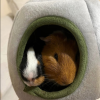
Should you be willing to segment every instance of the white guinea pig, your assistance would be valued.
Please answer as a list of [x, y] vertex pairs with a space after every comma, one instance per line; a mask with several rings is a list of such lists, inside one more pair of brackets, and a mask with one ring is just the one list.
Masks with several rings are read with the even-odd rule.
[[34, 49], [31, 47], [29, 49], [25, 51], [23, 56], [22, 61], [20, 65], [20, 70], [21, 76], [23, 80], [23, 81], [26, 85], [30, 87], [33, 86], [38, 86], [44, 82], [44, 76], [42, 75], [43, 73], [41, 62], [40, 58], [41, 60], [41, 55], [37, 55], [39, 56], [36, 58]]

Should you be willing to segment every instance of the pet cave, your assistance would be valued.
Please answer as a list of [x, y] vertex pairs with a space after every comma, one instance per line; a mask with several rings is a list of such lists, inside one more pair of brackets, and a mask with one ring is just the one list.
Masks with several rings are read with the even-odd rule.
[[[33, 38], [31, 39], [33, 42], [33, 39], [37, 39], [38, 37], [49, 36], [47, 35], [53, 32], [51, 31], [54, 31], [60, 29], [62, 26], [62, 28], [66, 28], [70, 33], [68, 34], [72, 34], [75, 38], [77, 42], [79, 48], [80, 54], [80, 62], [76, 77], [75, 78], [73, 83], [67, 87], [61, 90], [54, 92], [43, 91], [41, 88], [37, 87], [32, 87], [30, 88], [26, 86], [24, 90], [26, 92], [32, 95], [37, 95], [43, 98], [49, 99], [52, 98], [56, 98], [54, 99], [66, 96], [72, 93], [77, 89], [81, 82], [84, 76], [85, 70], [86, 70], [87, 58], [87, 49], [85, 41], [80, 30], [69, 20], [64, 18], [59, 17], [55, 17], [51, 16], [53, 17], [46, 17], [40, 18], [30, 24], [28, 28], [27, 28], [20, 41], [17, 52], [17, 58], [16, 58], [18, 70], [18, 71], [20, 75], [20, 63], [21, 63], [24, 52], [26, 45], [29, 45], [29, 43], [31, 44], [31, 43], [30, 41], [28, 44], [29, 38]], [[42, 95], [45, 93], [47, 95]], [[46, 30], [47, 29], [46, 33], [44, 30]], [[35, 31], [37, 28], [37, 32]], [[60, 23], [62, 22], [63, 24]], [[42, 32], [43, 29], [43, 34]], [[48, 31], [48, 34], [47, 33]], [[36, 92], [33, 92], [34, 91]]]
[[[9, 39], [8, 50], [8, 63], [11, 80], [16, 93], [21, 100], [33, 100], [38, 99], [36, 100], [51, 99], [57, 99], [61, 100], [64, 98], [70, 100], [79, 98], [79, 100], [86, 100], [83, 98], [87, 97], [88, 99], [89, 100], [90, 97], [97, 98], [99, 92], [99, 75], [100, 75], [98, 70], [99, 70], [100, 65], [99, 60], [100, 59], [99, 54], [97, 43], [90, 18], [87, 8], [85, 4], [84, 0], [81, 2], [77, 0], [76, 2], [74, 1], [70, 1], [66, 0], [62, 1], [56, 1], [50, 0], [52, 1], [34, 2], [33, 0], [29, 0], [31, 1], [25, 4], [19, 11], [16, 16], [14, 22]], [[31, 38], [35, 41], [40, 37], [46, 36], [50, 35], [51, 32], [61, 28], [62, 30], [62, 28], [70, 32], [77, 42], [80, 54], [80, 61], [77, 73], [73, 83], [63, 89], [59, 90], [60, 91], [49, 92], [44, 90], [37, 86], [38, 87], [27, 87], [22, 81], [20, 75], [20, 64], [22, 60], [25, 48], [26, 48], [27, 44], [30, 44], [29, 39]], [[81, 8], [77, 10], [81, 5]], [[75, 4], [78, 3], [79, 5]], [[41, 44], [37, 44], [40, 45], [41, 47]]]
[[[51, 23], [53, 24], [47, 24], [48, 22], [44, 25], [43, 26], [39, 26], [39, 28], [35, 29], [35, 31], [32, 31], [31, 34], [28, 39], [27, 42], [26, 39], [25, 37], [25, 40], [21, 39], [21, 41], [22, 41], [26, 41], [26, 42], [26, 44], [24, 44], [24, 50], [25, 51], [20, 51], [23, 44], [23, 43], [19, 44], [19, 47], [17, 59], [19, 59], [19, 56], [22, 55], [22, 57], [20, 61], [22, 61], [23, 57], [23, 56], [28, 48], [31, 47], [33, 47], [35, 52], [35, 56], [42, 55], [41, 53], [43, 48], [45, 44], [41, 39], [40, 41], [40, 37], [46, 37], [53, 33], [53, 32], [57, 31], [61, 31], [65, 34], [67, 39], [72, 39], [76, 40], [75, 39], [71, 32], [70, 33], [70, 29], [68, 30], [64, 28], [64, 26], [62, 27], [55, 24], [54, 25], [52, 21]], [[49, 80], [45, 80], [39, 87], [40, 89], [46, 91], [46, 92], [50, 92], [59, 91], [64, 89], [69, 86], [71, 85], [65, 86], [61, 86], [57, 84], [58, 85], [54, 85], [54, 82], [53, 81], [49, 82], [47, 81]], [[33, 28], [28, 28], [30, 29], [25, 31], [27, 31], [27, 34], [29, 34], [29, 30], [31, 29], [33, 30], [33, 29], [35, 25], [31, 25], [33, 24], [29, 25]], [[32, 87], [31, 88], [27, 87], [26, 85], [25, 91], [27, 91], [27, 89], [29, 93], [29, 89], [30, 89], [31, 91]], [[77, 54], [75, 58], [77, 59], [75, 60], [79, 60], [77, 58], [78, 55], [79, 57], [79, 49], [77, 53]], [[20, 64], [17, 66], [19, 66], [18, 69], [20, 75]], [[51, 17], [50, 19], [51, 21], [53, 17]], [[60, 19], [62, 20], [63, 18], [59, 18], [60, 21]], [[83, 66], [84, 70], [85, 69], [84, 67], [86, 66]], [[42, 65], [42, 69], [44, 69], [43, 67]], [[66, 26], [65, 26], [66, 28], [68, 27]], [[79, 74], [80, 76], [82, 75], [80, 74]], [[77, 68], [78, 70], [78, 65]], [[48, 16], [47, 18], [49, 18]], [[56, 19], [55, 17], [54, 19]], [[68, 21], [67, 19], [66, 21]], [[67, 48], [66, 46], [65, 48]], [[19, 53], [21, 52], [21, 54]], [[19, 64], [19, 61], [18, 62]]]

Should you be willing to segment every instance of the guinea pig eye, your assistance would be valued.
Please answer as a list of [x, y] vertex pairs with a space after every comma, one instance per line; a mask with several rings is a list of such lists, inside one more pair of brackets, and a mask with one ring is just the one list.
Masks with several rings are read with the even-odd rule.
[[58, 62], [58, 57], [57, 53], [55, 53], [54, 57]]

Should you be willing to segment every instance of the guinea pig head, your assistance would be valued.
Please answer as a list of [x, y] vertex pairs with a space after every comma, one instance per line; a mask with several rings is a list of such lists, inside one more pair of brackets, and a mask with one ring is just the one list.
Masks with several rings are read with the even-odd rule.
[[44, 66], [44, 71], [47, 76], [47, 78], [53, 80], [57, 83], [62, 86], [64, 86], [68, 85], [72, 83], [74, 79], [76, 74], [76, 70], [75, 57], [77, 50], [77, 46], [75, 41], [73, 40], [68, 40], [65, 35], [61, 32], [57, 32], [53, 34], [52, 34], [49, 36], [45, 38], [42, 38], [42, 40], [46, 43], [42, 51], [42, 58]]
[[34, 48], [29, 48], [29, 50], [24, 54], [20, 67], [21, 76], [23, 80], [23, 81], [26, 85], [30, 87], [33, 86], [38, 86], [43, 83], [44, 79], [44, 76], [42, 74], [42, 66], [39, 60], [36, 58], [35, 53], [33, 49]]

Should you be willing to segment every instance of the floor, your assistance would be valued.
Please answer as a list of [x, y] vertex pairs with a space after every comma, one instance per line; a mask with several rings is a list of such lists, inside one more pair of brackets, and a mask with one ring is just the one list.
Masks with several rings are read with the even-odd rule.
[[1, 17], [3, 17], [9, 13], [11, 13], [11, 11], [8, 5], [6, 0], [1, 0]]
[[7, 16], [10, 12], [11, 14], [11, 11], [8, 5], [6, 0], [1, 0], [1, 87], [0, 96], [1, 100], [18, 100], [18, 98], [12, 86], [9, 74], [7, 60], [7, 50], [8, 40], [12, 25], [13, 22], [12, 19], [11, 19]]

